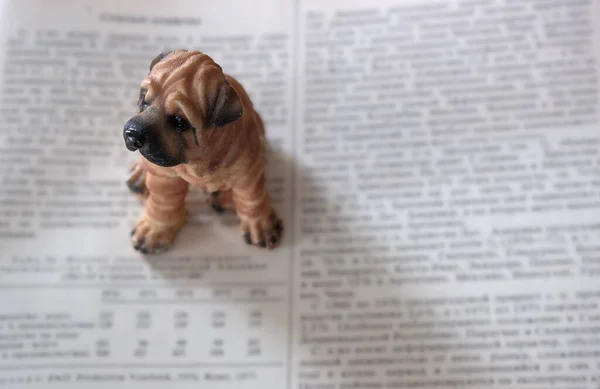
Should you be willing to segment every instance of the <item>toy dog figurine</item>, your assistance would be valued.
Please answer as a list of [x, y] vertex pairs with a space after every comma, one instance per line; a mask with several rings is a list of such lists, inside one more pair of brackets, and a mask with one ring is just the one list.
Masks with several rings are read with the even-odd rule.
[[143, 157], [133, 167], [127, 183], [130, 190], [144, 199], [144, 211], [131, 235], [134, 248], [145, 254], [165, 251], [170, 247], [185, 221], [185, 201], [189, 187], [198, 187], [209, 193], [212, 206], [215, 211], [234, 210], [239, 217], [243, 238], [246, 243], [268, 248], [276, 248], [280, 242], [283, 226], [272, 206], [265, 179], [265, 132], [263, 122], [243, 87], [232, 77], [223, 73], [222, 68], [207, 55], [196, 51], [177, 50], [159, 54], [151, 63], [148, 75], [142, 82], [138, 103], [140, 112], [127, 121], [122, 132], [127, 150], [138, 151]]

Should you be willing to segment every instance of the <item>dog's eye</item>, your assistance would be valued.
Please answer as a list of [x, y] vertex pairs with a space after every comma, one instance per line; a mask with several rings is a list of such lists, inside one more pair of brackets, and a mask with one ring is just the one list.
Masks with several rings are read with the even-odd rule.
[[141, 93], [140, 96], [140, 102], [139, 107], [140, 111], [141, 111], [145, 110], [148, 106], [148, 105], [145, 99], [145, 93]]
[[173, 125], [178, 132], [181, 132], [189, 128], [190, 126], [189, 122], [185, 119], [180, 116], [174, 114], [171, 118], [171, 123], [172, 121]]

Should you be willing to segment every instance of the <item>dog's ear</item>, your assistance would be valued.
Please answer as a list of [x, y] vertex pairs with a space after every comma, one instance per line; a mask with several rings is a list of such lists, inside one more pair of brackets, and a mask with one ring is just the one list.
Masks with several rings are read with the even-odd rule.
[[159, 54], [153, 59], [149, 67], [150, 72], [156, 64], [173, 52], [171, 51], [164, 51]]
[[233, 122], [242, 116], [243, 112], [243, 107], [240, 99], [235, 90], [231, 87], [226, 80], [221, 86], [216, 97], [212, 99], [212, 103], [209, 109], [209, 114], [207, 120], [207, 125], [214, 127], [222, 127]]

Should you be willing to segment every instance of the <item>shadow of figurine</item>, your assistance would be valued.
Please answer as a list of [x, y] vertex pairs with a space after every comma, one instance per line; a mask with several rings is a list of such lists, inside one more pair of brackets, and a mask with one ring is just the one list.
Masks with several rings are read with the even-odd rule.
[[[397, 252], [395, 239], [376, 226], [377, 203], [363, 196], [350, 173], [345, 180], [333, 180], [329, 160], [315, 161], [311, 167], [291, 157], [297, 150], [286, 150], [280, 142], [269, 143], [266, 151], [265, 188], [272, 200], [272, 208], [282, 221], [283, 233], [273, 250], [264, 250], [259, 246], [269, 246], [269, 231], [279, 229], [267, 211], [263, 210], [262, 219], [253, 221], [251, 230], [245, 229], [239, 214], [234, 211], [230, 192], [208, 188], [205, 181], [185, 192], [185, 219], [168, 247], [155, 246], [155, 255], [141, 257], [149, 266], [147, 275], [173, 295], [170, 304], [184, 307], [190, 304], [204, 304], [221, 316], [228, 316], [227, 321], [235, 333], [247, 331], [253, 320], [243, 323], [243, 317], [260, 316], [262, 349], [265, 354], [281, 355], [281, 345], [292, 341], [291, 368], [301, 372], [315, 360], [325, 360], [332, 365], [331, 375], [315, 377], [314, 383], [326, 381], [340, 382], [342, 375], [359, 374], [369, 368], [357, 362], [362, 354], [376, 353], [382, 358], [398, 361], [395, 349], [404, 339], [398, 330], [412, 319], [405, 311], [404, 298], [410, 298], [406, 288], [399, 286], [395, 268], [403, 265], [402, 253]], [[143, 200], [148, 198], [146, 166], [134, 165], [128, 187]], [[211, 144], [212, 138], [194, 138], [194, 124], [188, 120], [191, 131], [182, 130], [176, 137], [187, 137], [187, 144]], [[371, 340], [365, 345], [361, 340], [341, 348], [335, 341], [336, 337], [354, 337], [358, 334]], [[124, 129], [125, 140], [138, 149], [137, 138], [127, 131], [136, 126], [135, 122]], [[148, 251], [140, 240], [139, 225], [133, 233], [133, 242], [139, 251]], [[152, 95], [142, 88], [139, 104], [152, 106]], [[404, 359], [409, 364], [419, 361], [427, 365], [425, 356], [412, 356]], [[233, 141], [227, 147], [250, 149], [254, 146]], [[170, 195], [181, 196], [180, 183], [169, 188]], [[186, 315], [203, 315], [206, 311], [199, 308], [198, 312], [186, 311]], [[201, 150], [213, 156], [209, 146]], [[267, 123], [267, 138], [273, 134]], [[166, 56], [157, 60], [158, 67]]]

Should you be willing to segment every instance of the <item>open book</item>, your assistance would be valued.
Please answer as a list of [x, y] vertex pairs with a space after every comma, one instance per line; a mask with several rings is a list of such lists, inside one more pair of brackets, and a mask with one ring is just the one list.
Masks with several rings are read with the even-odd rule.
[[[599, 5], [594, 0], [379, 0], [67, 1], [1, 0], [0, 4], [1, 52], [0, 162], [0, 388], [254, 388], [258, 389], [527, 388], [590, 389], [600, 387], [600, 139], [598, 107]], [[268, 184], [286, 228], [281, 247], [271, 251], [245, 245], [235, 215], [215, 215], [199, 193], [190, 192], [188, 222], [168, 253], [144, 257], [131, 247], [129, 233], [143, 208], [124, 186], [130, 164], [139, 157], [124, 148], [122, 126], [135, 111], [138, 89], [151, 61], [160, 51], [182, 47], [207, 53], [244, 85], [265, 122], [269, 143]]]

